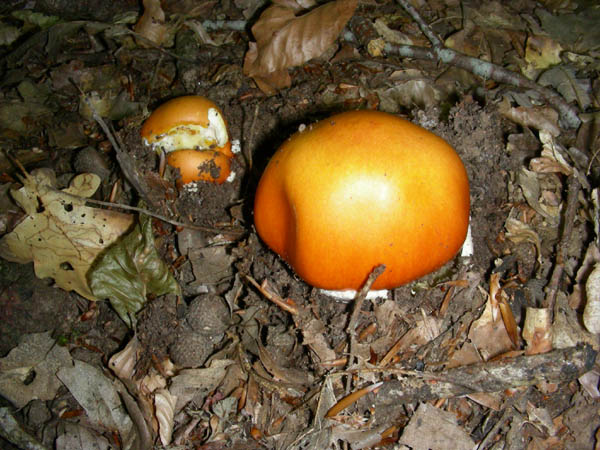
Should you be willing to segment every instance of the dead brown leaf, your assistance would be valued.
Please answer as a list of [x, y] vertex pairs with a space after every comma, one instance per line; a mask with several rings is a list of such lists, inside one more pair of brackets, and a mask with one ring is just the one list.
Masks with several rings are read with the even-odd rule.
[[271, 6], [264, 11], [251, 30], [257, 42], [250, 42], [248, 51], [245, 57], [243, 69], [245, 75], [252, 77], [262, 91], [269, 95], [275, 94], [276, 90], [291, 86], [291, 79], [287, 71], [288, 68], [300, 65], [309, 60], [321, 55], [334, 43], [342, 29], [353, 14], [358, 2], [354, 0], [339, 0], [322, 5], [301, 16], [295, 16], [294, 10], [288, 7], [276, 5]]

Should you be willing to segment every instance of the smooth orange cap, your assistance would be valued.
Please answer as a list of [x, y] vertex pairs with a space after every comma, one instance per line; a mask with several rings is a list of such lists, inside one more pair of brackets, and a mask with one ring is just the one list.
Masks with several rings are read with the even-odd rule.
[[207, 181], [221, 184], [226, 180], [230, 173], [231, 159], [219, 151], [200, 151], [188, 149], [172, 152], [167, 155], [167, 163], [174, 168], [178, 168], [181, 176], [180, 183], [185, 184], [195, 181]]
[[330, 290], [359, 289], [376, 266], [384, 263], [387, 270], [374, 282], [373, 289], [390, 289], [418, 278], [437, 269], [455, 256], [465, 240], [469, 221], [469, 184], [465, 168], [453, 148], [438, 136], [416, 125], [390, 114], [374, 111], [355, 111], [335, 115], [296, 133], [281, 146], [269, 163], [258, 185], [254, 208], [254, 215], [257, 232], [267, 245], [284, 259], [300, 277], [313, 286]]

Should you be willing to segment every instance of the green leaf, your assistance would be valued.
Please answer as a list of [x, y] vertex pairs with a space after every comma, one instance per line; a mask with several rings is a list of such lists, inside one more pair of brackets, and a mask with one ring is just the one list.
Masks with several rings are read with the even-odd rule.
[[100, 299], [108, 298], [114, 308], [121, 318], [129, 327], [133, 327], [136, 321], [135, 315], [146, 303], [148, 294], [160, 296], [170, 293], [180, 295], [180, 287], [160, 257], [154, 245], [151, 220], [148, 216], [140, 215], [139, 222], [132, 231], [100, 257], [88, 274], [89, 284], [95, 296]]

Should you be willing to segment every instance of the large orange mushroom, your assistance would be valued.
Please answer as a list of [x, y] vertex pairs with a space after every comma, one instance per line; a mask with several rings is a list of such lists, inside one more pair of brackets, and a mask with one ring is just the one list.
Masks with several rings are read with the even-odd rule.
[[179, 169], [183, 184], [201, 180], [219, 183], [224, 182], [230, 174], [230, 166], [233, 155], [225, 121], [219, 108], [209, 99], [199, 96], [183, 96], [171, 100], [158, 107], [143, 124], [141, 132], [144, 143], [161, 153], [166, 153], [166, 162], [173, 167]]
[[285, 260], [302, 279], [316, 287], [331, 290], [358, 290], [376, 266], [385, 263], [386, 269], [373, 284], [372, 289], [390, 289], [416, 279], [437, 269], [454, 257], [465, 240], [469, 221], [469, 184], [465, 168], [455, 150], [443, 139], [416, 125], [390, 114], [374, 111], [355, 111], [338, 114], [309, 126], [295, 134], [282, 145], [270, 161], [259, 183], [255, 196], [254, 215], [256, 230], [265, 243]]

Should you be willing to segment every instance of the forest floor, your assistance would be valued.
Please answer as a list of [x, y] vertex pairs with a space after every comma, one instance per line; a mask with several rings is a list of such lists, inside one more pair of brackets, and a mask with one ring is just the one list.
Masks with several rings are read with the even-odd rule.
[[[595, 361], [600, 328], [598, 195], [600, 136], [600, 9], [590, 1], [412, 1], [363, 0], [338, 0], [319, 10], [312, 0], [261, 0], [195, 1], [191, 0], [43, 1], [6, 0], [0, 7], [0, 267], [0, 442], [1, 448], [124, 449], [171, 448], [218, 449], [223, 448], [590, 449], [598, 445], [600, 372]], [[388, 292], [384, 298], [338, 300], [307, 284], [258, 237], [253, 222], [254, 191], [272, 154], [297, 129], [339, 112], [357, 109], [381, 110], [408, 119], [445, 139], [458, 153], [468, 172], [471, 198], [470, 252], [463, 252], [434, 273]], [[152, 111], [169, 99], [192, 94], [211, 98], [226, 118], [230, 139], [241, 147], [232, 160], [233, 177], [221, 185], [202, 181], [180, 187], [172, 167], [159, 176], [157, 155], [144, 146], [139, 129]]]

